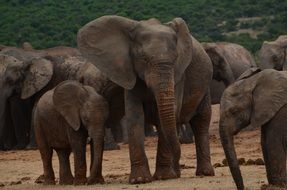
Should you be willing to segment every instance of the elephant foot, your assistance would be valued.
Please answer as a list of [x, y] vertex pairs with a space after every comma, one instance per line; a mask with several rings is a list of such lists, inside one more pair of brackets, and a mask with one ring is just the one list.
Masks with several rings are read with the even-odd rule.
[[101, 176], [97, 177], [89, 177], [87, 181], [88, 186], [89, 185], [96, 184], [104, 184], [105, 182], [104, 178]]
[[196, 173], [197, 176], [214, 176], [215, 174], [214, 169], [211, 164], [212, 163], [207, 163], [209, 164], [200, 164], [197, 166]]
[[164, 180], [178, 178], [178, 176], [176, 172], [175, 172], [173, 168], [166, 166], [162, 167], [157, 167], [155, 173], [153, 177], [154, 180]]
[[74, 180], [73, 176], [69, 176], [71, 177], [65, 177], [64, 179], [60, 179], [59, 184], [62, 185], [72, 185], [74, 182]]
[[269, 185], [265, 184], [263, 185], [262, 185], [260, 189], [263, 190], [283, 190], [287, 188], [287, 186], [278, 186], [267, 184]]
[[141, 166], [139, 167], [132, 167], [131, 173], [129, 179], [129, 183], [134, 184], [148, 183], [152, 181], [152, 177], [149, 170], [148, 165], [147, 167]]
[[75, 177], [73, 181], [73, 183], [75, 186], [80, 185], [85, 185], [87, 182], [87, 178], [86, 177], [84, 178], [77, 178]]

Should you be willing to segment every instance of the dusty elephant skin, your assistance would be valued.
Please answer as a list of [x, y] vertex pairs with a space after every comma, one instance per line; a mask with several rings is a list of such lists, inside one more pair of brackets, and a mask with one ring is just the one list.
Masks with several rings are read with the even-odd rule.
[[256, 66], [254, 59], [250, 53], [245, 48], [240, 45], [232, 43], [224, 42], [220, 42], [216, 43], [202, 43], [203, 47], [209, 56], [212, 62], [213, 66], [213, 80], [216, 80], [211, 85], [211, 96], [213, 105], [220, 102], [220, 98], [225, 88], [234, 82], [243, 72], [252, 67]]
[[286, 161], [286, 154], [287, 130], [286, 126], [287, 102], [287, 90], [286, 86], [287, 80], [287, 72], [281, 71], [276, 71], [272, 69], [268, 69], [257, 73], [253, 74], [248, 71], [249, 75], [243, 73], [244, 77], [227, 88], [221, 100], [220, 121], [219, 127], [221, 140], [232, 175], [238, 189], [243, 190], [244, 186], [236, 155], [233, 138], [238, 132], [250, 124], [254, 127], [261, 127], [261, 143], [264, 159], [266, 166], [267, 177], [269, 184], [287, 188]]
[[[102, 96], [98, 95], [92, 87], [84, 86], [77, 82], [73, 81], [66, 81], [61, 83], [55, 88], [45, 93], [40, 99], [36, 106], [34, 115], [35, 135], [36, 139], [43, 163], [44, 171], [44, 184], [55, 184], [55, 178], [52, 166], [52, 158], [53, 148], [57, 152], [60, 164], [60, 184], [69, 184], [80, 185], [86, 183], [86, 143], [88, 135], [92, 140], [91, 163], [91, 174], [88, 180], [88, 184], [101, 183], [105, 182], [102, 176], [102, 161], [104, 134], [104, 125], [108, 116], [108, 104]], [[75, 174], [75, 178], [73, 178], [70, 167], [69, 157], [72, 150], [74, 154]]]
[[159, 120], [154, 122], [158, 125], [158, 141], [156, 169], [153, 179], [165, 179], [180, 177], [179, 160], [181, 152], [176, 130], [176, 124], [190, 122], [194, 132], [197, 152], [197, 175], [215, 175], [210, 162], [210, 155], [208, 137], [208, 131], [211, 113], [209, 87], [212, 76], [212, 67], [210, 59], [198, 41], [191, 36], [185, 21], [180, 18], [175, 18], [171, 22], [164, 24], [154, 18], [143, 21], [137, 21], [118, 16], [103, 16], [87, 24], [79, 30], [77, 38], [79, 51], [114, 82], [125, 88], [125, 105], [128, 129], [131, 170], [129, 183], [144, 183], [152, 180], [146, 155], [144, 149], [144, 116], [143, 103], [150, 97], [155, 103]]
[[[123, 103], [124, 99], [123, 94], [123, 89], [109, 80], [97, 69], [92, 64], [88, 63], [81, 57], [71, 57], [65, 58], [57, 56], [44, 56], [17, 49], [10, 50], [2, 54], [1, 55], [1, 65], [3, 66], [1, 74], [0, 85], [1, 89], [3, 89], [0, 94], [0, 137], [4, 136], [7, 137], [10, 132], [14, 130], [16, 134], [22, 134], [22, 136], [18, 135], [16, 140], [19, 142], [25, 142], [21, 146], [22, 148], [26, 146], [29, 139], [29, 129], [30, 131], [32, 110], [34, 105], [42, 94], [51, 89], [61, 82], [67, 80], [77, 80], [96, 89], [96, 91], [104, 97], [110, 102], [110, 113], [107, 126], [111, 126], [119, 122], [124, 113]], [[12, 106], [19, 102], [25, 103], [26, 106]], [[34, 141], [33, 133], [30, 134], [30, 143]], [[11, 109], [19, 109], [19, 111], [10, 112]], [[23, 116], [23, 118], [19, 118], [18, 115]], [[22, 114], [14, 115], [17, 113], [24, 113]], [[9, 149], [14, 148], [11, 145]]]
[[272, 69], [272, 68], [280, 71], [285, 70], [287, 69], [287, 35], [283, 35], [281, 36], [280, 36], [274, 41], [267, 42], [267, 41], [264, 42], [259, 52], [259, 67], [262, 69]]

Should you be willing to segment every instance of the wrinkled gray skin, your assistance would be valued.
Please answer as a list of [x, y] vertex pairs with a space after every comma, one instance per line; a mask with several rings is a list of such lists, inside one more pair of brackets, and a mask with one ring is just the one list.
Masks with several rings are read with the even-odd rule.
[[50, 48], [40, 50], [34, 49], [32, 45], [30, 43], [26, 42], [25, 41], [22, 45], [22, 48], [19, 48], [11, 46], [0, 45], [0, 52], [4, 53], [11, 50], [17, 50], [21, 51], [22, 50], [28, 53], [39, 54], [37, 55], [46, 56], [62, 56], [66, 58], [68, 57], [75, 56], [80, 56], [80, 52], [75, 48], [64, 46], [58, 46]]
[[[44, 173], [44, 184], [48, 185], [55, 184], [55, 177], [52, 165], [52, 159], [53, 149], [57, 152], [60, 164], [60, 176], [59, 183], [64, 185], [71, 184], [78, 185], [99, 183], [105, 182], [102, 175], [102, 161], [104, 138], [105, 123], [108, 116], [108, 104], [104, 98], [98, 94], [92, 87], [85, 86], [75, 81], [66, 81], [61, 83], [51, 90], [46, 92], [39, 100], [35, 108], [34, 117], [34, 125], [36, 141], [42, 158]], [[86, 180], [86, 143], [88, 135], [91, 139], [92, 154], [90, 177]], [[75, 174], [73, 178], [71, 171], [69, 157], [72, 151], [74, 155]]]
[[243, 72], [252, 67], [256, 66], [254, 59], [250, 53], [245, 48], [240, 45], [232, 43], [222, 42], [215, 43], [202, 43], [203, 47], [209, 56], [212, 62], [213, 66], [213, 81], [211, 84], [211, 95], [212, 105], [220, 102], [221, 95], [226, 87], [234, 82]]
[[259, 67], [262, 69], [275, 69], [280, 71], [285, 70], [287, 70], [287, 35], [283, 35], [278, 37], [275, 41], [268, 42], [264, 42], [260, 50], [258, 55], [259, 59]]
[[[108, 100], [111, 106], [110, 105], [110, 110], [117, 110], [115, 111], [110, 111], [110, 115], [108, 119], [107, 125], [111, 126], [119, 122], [124, 113], [123, 107], [123, 89], [119, 87], [110, 81], [97, 69], [92, 64], [88, 63], [79, 57], [72, 57], [64, 59], [63, 57], [40, 57], [36, 58], [30, 57], [30, 59], [22, 61], [17, 60], [16, 63], [9, 62], [5, 70], [4, 77], [0, 86], [2, 90], [0, 94], [0, 118], [1, 116], [0, 125], [0, 135], [2, 135], [5, 127], [5, 120], [2, 119], [8, 114], [4, 112], [7, 108], [7, 100], [13, 97], [20, 97], [23, 99], [30, 99], [32, 105], [28, 111], [32, 114], [32, 107], [42, 94], [51, 89], [61, 82], [67, 80], [76, 80], [86, 85], [92, 86], [100, 94]], [[28, 53], [14, 49], [10, 54], [14, 55], [11, 59], [15, 57], [26, 57]], [[19, 116], [12, 113], [11, 117], [18, 119]], [[17, 129], [21, 130], [21, 122], [18, 127]], [[25, 118], [30, 122], [28, 118], [32, 118], [30, 117]], [[1, 56], [7, 56], [6, 54]]]
[[233, 136], [249, 125], [253, 127], [261, 127], [261, 143], [266, 167], [267, 177], [269, 184], [277, 186], [286, 187], [287, 182], [286, 167], [287, 129], [286, 125], [287, 103], [287, 90], [286, 86], [287, 82], [287, 72], [281, 71], [276, 71], [272, 69], [268, 69], [261, 72], [255, 69], [253, 72], [247, 71], [242, 75], [238, 81], [228, 87], [224, 92], [221, 100], [220, 119], [219, 127], [221, 140], [231, 173], [238, 189], [243, 190], [244, 186], [236, 154], [233, 140]]
[[148, 113], [154, 113], [152, 119], [158, 131], [158, 144], [155, 175], [154, 173], [153, 179], [168, 179], [180, 176], [179, 160], [180, 156], [180, 146], [175, 125], [190, 122], [195, 134], [197, 157], [197, 175], [214, 175], [214, 171], [211, 165], [208, 136], [208, 131], [211, 112], [209, 87], [212, 76], [212, 67], [210, 59], [198, 41], [191, 36], [185, 21], [180, 18], [176, 18], [169, 23], [163, 24], [155, 18], [144, 21], [137, 21], [118, 16], [103, 16], [87, 24], [79, 30], [77, 38], [78, 48], [83, 55], [109, 77], [112, 81], [125, 88], [125, 106], [129, 140], [129, 147], [131, 167], [131, 173], [129, 179], [129, 183], [146, 183], [152, 180], [144, 147], [144, 114], [143, 103], [148, 102], [154, 102], [146, 109]]

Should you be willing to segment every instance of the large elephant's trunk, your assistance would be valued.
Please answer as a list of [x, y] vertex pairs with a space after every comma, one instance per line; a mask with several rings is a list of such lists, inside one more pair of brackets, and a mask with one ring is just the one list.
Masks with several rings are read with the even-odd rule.
[[152, 87], [154, 92], [157, 104], [159, 117], [162, 128], [168, 147], [170, 147], [170, 150], [173, 155], [173, 159], [174, 167], [175, 171], [180, 175], [179, 170], [179, 164], [180, 154], [181, 154], [179, 141], [177, 135], [176, 125], [175, 108], [175, 104], [174, 81], [174, 70], [170, 66], [170, 64], [166, 63], [162, 63], [159, 67], [155, 69], [157, 72], [153, 78], [153, 83]]
[[[104, 179], [102, 177], [102, 166], [103, 152], [104, 132], [104, 128], [103, 131], [100, 132], [98, 131], [99, 134], [95, 135], [91, 138], [91, 161], [90, 172], [90, 176], [88, 179], [88, 184], [103, 183], [104, 181]], [[97, 127], [101, 128], [100, 126]]]
[[225, 125], [220, 124], [219, 128], [220, 130], [220, 134], [222, 146], [223, 146], [226, 157], [231, 173], [236, 184], [238, 190], [244, 190], [243, 178], [242, 177], [238, 162], [235, 150], [233, 138], [232, 134]]

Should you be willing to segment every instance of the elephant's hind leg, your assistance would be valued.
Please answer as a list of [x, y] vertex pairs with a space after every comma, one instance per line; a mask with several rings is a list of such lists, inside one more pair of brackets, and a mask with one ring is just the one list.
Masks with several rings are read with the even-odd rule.
[[209, 137], [209, 128], [211, 116], [210, 95], [208, 94], [203, 100], [200, 105], [198, 109], [198, 113], [193, 117], [190, 123], [194, 134], [196, 148], [197, 164], [196, 175], [214, 176], [215, 175], [214, 170], [211, 164], [210, 154]]
[[59, 160], [60, 170], [59, 172], [60, 176], [59, 184], [64, 185], [69, 185], [73, 184], [73, 181], [74, 179], [71, 172], [70, 166], [70, 162], [69, 158], [71, 151], [71, 149], [69, 148], [67, 149], [57, 149], [56, 151], [58, 155]]
[[271, 120], [271, 122], [262, 127], [262, 135], [261, 142], [266, 169], [267, 177], [269, 184], [281, 187], [287, 187], [286, 163], [286, 141], [287, 135], [285, 131], [285, 133], [280, 129], [280, 125], [283, 125], [287, 123], [285, 122], [284, 122], [280, 124], [275, 122]]
[[52, 166], [52, 161], [53, 149], [47, 144], [45, 140], [45, 136], [44, 136], [41, 128], [39, 124], [39, 121], [37, 121], [35, 127], [35, 135], [37, 143], [40, 153], [43, 165], [44, 173], [44, 184], [47, 185], [54, 185], [55, 183], [55, 177], [54, 172]]

